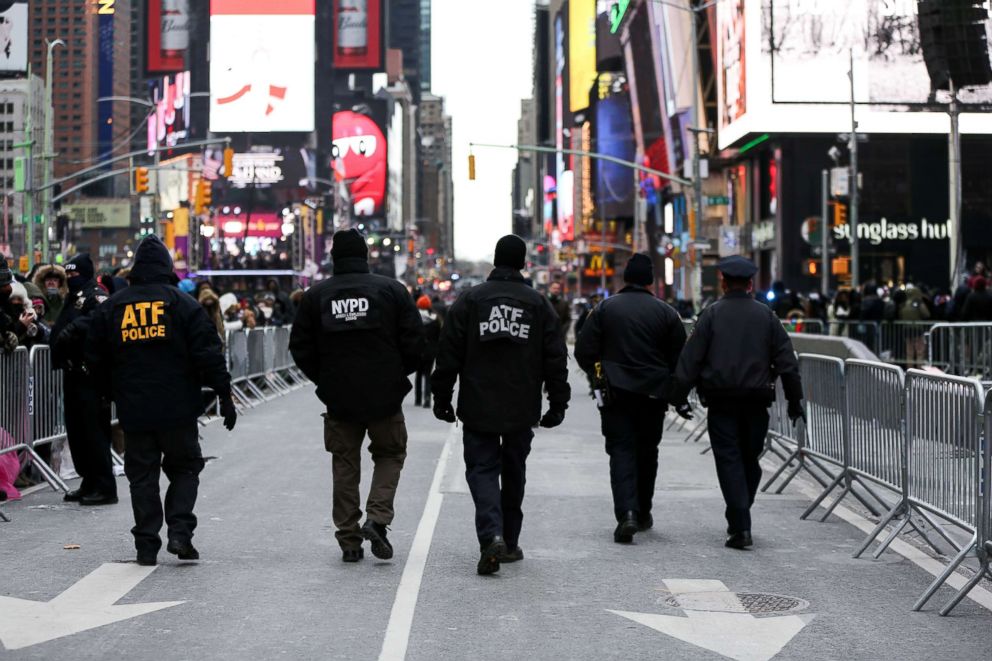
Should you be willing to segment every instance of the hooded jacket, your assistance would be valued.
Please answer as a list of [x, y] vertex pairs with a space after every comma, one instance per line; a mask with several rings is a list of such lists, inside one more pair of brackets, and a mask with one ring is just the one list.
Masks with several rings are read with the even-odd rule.
[[400, 410], [404, 397], [412, 388], [408, 375], [416, 370], [421, 360], [423, 331], [420, 315], [405, 287], [395, 280], [370, 273], [367, 261], [359, 256], [335, 259], [334, 276], [312, 287], [303, 296], [291, 331], [290, 348], [295, 363], [317, 386], [317, 396], [327, 407], [328, 415], [337, 421], [367, 423], [387, 418]]
[[204, 409], [201, 387], [212, 388], [221, 399], [231, 397], [230, 377], [218, 331], [197, 301], [174, 286], [173, 264], [168, 251], [157, 237], [150, 236], [139, 244], [130, 276], [130, 286], [116, 293], [96, 309], [89, 326], [85, 360], [98, 386], [113, 398], [123, 430], [127, 432], [176, 429], [193, 425]]
[[[46, 301], [46, 312], [44, 320], [50, 324], [55, 322], [63, 307], [64, 301], [68, 293], [65, 270], [61, 266], [55, 265], [46, 265], [39, 268], [36, 272], [33, 281], [42, 292]], [[45, 280], [53, 276], [59, 279], [58, 292], [49, 295], [45, 287]]]
[[430, 380], [436, 403], [451, 403], [456, 379], [459, 383], [457, 414], [469, 430], [482, 433], [511, 433], [523, 431], [538, 424], [542, 410], [542, 389], [545, 385], [550, 406], [565, 411], [570, 397], [566, 345], [560, 330], [560, 320], [550, 301], [525, 283], [520, 272], [508, 267], [496, 267], [487, 282], [462, 293], [449, 310], [442, 331], [435, 370]]

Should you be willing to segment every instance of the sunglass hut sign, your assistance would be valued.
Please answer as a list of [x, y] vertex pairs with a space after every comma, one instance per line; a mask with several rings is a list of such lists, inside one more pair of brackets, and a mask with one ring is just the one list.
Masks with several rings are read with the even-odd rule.
[[[885, 241], [938, 241], [948, 239], [951, 232], [951, 221], [935, 223], [924, 218], [917, 222], [912, 221], [899, 223], [883, 218], [877, 222], [862, 222], [858, 224], [858, 236], [861, 241], [865, 241], [875, 246], [880, 245]], [[851, 241], [851, 224], [845, 224], [833, 227], [834, 239], [840, 241]]]

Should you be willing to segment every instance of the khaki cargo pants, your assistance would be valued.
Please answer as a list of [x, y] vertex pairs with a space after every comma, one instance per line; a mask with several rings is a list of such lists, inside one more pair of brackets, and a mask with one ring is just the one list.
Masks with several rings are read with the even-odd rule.
[[357, 548], [363, 543], [359, 524], [362, 516], [359, 487], [361, 478], [361, 450], [367, 432], [370, 439], [369, 449], [374, 465], [370, 490], [366, 506], [368, 519], [383, 525], [390, 525], [394, 516], [394, 498], [406, 456], [407, 432], [403, 414], [401, 410], [394, 415], [368, 424], [338, 421], [324, 414], [325, 449], [332, 454], [333, 496], [332, 518], [337, 529], [336, 537], [342, 549]]

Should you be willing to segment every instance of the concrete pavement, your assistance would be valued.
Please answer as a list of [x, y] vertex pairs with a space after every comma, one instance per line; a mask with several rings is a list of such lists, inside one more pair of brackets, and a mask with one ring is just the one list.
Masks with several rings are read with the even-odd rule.
[[[197, 545], [204, 560], [184, 565], [162, 551], [159, 567], [146, 576], [118, 575], [113, 581], [135, 583], [116, 604], [183, 602], [126, 619], [119, 609], [107, 625], [16, 649], [0, 649], [0, 659], [90, 659], [123, 658], [190, 659], [280, 658], [303, 659], [568, 659], [641, 658], [918, 659], [941, 657], [987, 658], [992, 655], [992, 613], [969, 598], [948, 618], [909, 610], [932, 576], [893, 552], [874, 562], [849, 557], [864, 533], [834, 516], [824, 523], [797, 519], [809, 501], [796, 484], [780, 496], [760, 496], [755, 515], [755, 547], [749, 553], [723, 549], [723, 509], [711, 457], [676, 433], [664, 439], [653, 529], [630, 546], [614, 545], [607, 462], [595, 409], [575, 374], [575, 400], [561, 429], [538, 431], [530, 461], [522, 545], [527, 559], [485, 579], [473, 573], [477, 555], [472, 504], [463, 476], [459, 433], [409, 402], [406, 409], [411, 441], [391, 537], [397, 552], [394, 561], [342, 565], [330, 521], [330, 459], [322, 448], [320, 406], [306, 388], [251, 411], [230, 436], [216, 424], [204, 430], [204, 452], [213, 458], [202, 476]], [[64, 504], [56, 494], [44, 491], [5, 508], [15, 521], [0, 525], [3, 575], [0, 596], [46, 603], [105, 564], [132, 561], [129, 503], [95, 510]], [[53, 620], [71, 624], [74, 616], [56, 608], [31, 621], [26, 603], [0, 599], [0, 638], [14, 626], [43, 640]], [[111, 582], [99, 585], [99, 573], [78, 589], [100, 610], [100, 598], [116, 598]], [[438, 462], [446, 452], [446, 467], [438, 473]], [[127, 563], [124, 574], [140, 569]]]

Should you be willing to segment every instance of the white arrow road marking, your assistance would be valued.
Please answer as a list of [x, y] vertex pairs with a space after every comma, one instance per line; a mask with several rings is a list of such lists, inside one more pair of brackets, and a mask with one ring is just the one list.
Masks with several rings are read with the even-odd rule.
[[664, 582], [673, 595], [693, 595], [691, 602], [694, 610], [684, 610], [686, 617], [608, 610], [613, 613], [688, 643], [738, 661], [768, 661], [774, 657], [813, 619], [813, 615], [798, 616], [794, 615], [757, 618], [747, 612], [737, 597], [721, 581], [668, 579]]
[[156, 568], [122, 563], [108, 563], [101, 566], [49, 602], [39, 602], [0, 596], [0, 641], [7, 650], [16, 650], [174, 606], [185, 603], [181, 601], [120, 605], [113, 605], [153, 572]]

